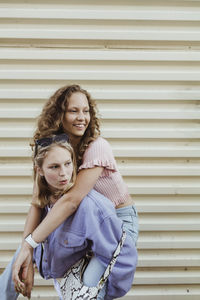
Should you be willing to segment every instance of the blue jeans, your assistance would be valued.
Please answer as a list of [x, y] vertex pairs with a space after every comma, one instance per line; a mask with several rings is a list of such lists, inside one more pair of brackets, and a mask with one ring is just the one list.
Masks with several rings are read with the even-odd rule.
[[[133, 243], [136, 245], [138, 237], [139, 230], [138, 217], [137, 211], [135, 205], [131, 206], [128, 206], [116, 209], [116, 213], [118, 217], [122, 220], [123, 224], [123, 228], [126, 232], [133, 239]], [[96, 286], [98, 282], [106, 269], [103, 266], [95, 256], [93, 256], [88, 265], [84, 273], [83, 278], [84, 285], [89, 286]], [[99, 294], [97, 300], [103, 300], [106, 294], [106, 284]]]
[[127, 234], [130, 235], [133, 240], [134, 244], [137, 245], [138, 236], [139, 234], [139, 230], [138, 215], [137, 210], [135, 205], [133, 205], [131, 206], [122, 207], [117, 209], [116, 208], [117, 217], [121, 219], [123, 223], [123, 227]]
[[19, 294], [15, 291], [14, 284], [12, 280], [12, 267], [18, 254], [20, 250], [20, 246], [15, 253], [11, 261], [3, 272], [0, 277], [0, 299], [3, 300], [15, 300], [17, 299]]

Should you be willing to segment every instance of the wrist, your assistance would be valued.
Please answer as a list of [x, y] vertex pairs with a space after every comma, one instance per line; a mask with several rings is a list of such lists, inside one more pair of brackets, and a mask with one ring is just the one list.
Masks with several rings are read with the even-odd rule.
[[24, 240], [21, 246], [21, 250], [26, 251], [27, 251], [32, 255], [33, 255], [34, 247], [33, 249], [31, 245], [30, 245]]
[[39, 246], [39, 243], [35, 242], [34, 239], [33, 239], [31, 234], [30, 234], [25, 238], [25, 242], [33, 249], [34, 249]]

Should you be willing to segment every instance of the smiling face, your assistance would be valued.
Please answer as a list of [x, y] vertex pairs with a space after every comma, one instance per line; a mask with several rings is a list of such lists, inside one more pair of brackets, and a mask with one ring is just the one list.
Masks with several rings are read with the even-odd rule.
[[49, 151], [48, 151], [44, 159], [42, 166], [39, 170], [40, 175], [45, 177], [46, 181], [51, 189], [54, 190], [65, 190], [69, 184], [72, 177], [73, 169], [73, 165], [71, 156], [70, 152], [66, 149], [65, 149], [60, 146], [55, 146]]
[[63, 127], [65, 131], [68, 135], [72, 144], [75, 140], [77, 143], [84, 134], [89, 124], [90, 120], [90, 110], [88, 102], [86, 95], [80, 92], [76, 92], [71, 95], [68, 100], [68, 103], [64, 117], [63, 123]]

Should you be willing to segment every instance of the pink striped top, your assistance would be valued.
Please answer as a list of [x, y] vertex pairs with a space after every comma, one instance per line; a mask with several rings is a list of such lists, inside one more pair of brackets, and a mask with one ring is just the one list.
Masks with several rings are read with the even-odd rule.
[[84, 169], [92, 168], [96, 166], [105, 167], [101, 175], [98, 179], [94, 187], [94, 189], [108, 198], [113, 202], [116, 206], [125, 202], [129, 197], [128, 188], [124, 181], [123, 181], [122, 177], [117, 168], [116, 162], [110, 145], [104, 138], [98, 137], [95, 141], [91, 142], [89, 146], [86, 150], [83, 157], [83, 162], [79, 169], [79, 170]]

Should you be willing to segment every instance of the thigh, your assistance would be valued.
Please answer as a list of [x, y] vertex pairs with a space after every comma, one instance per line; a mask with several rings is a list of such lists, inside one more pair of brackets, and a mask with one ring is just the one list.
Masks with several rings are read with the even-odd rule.
[[135, 205], [131, 206], [128, 206], [116, 209], [117, 216], [121, 219], [123, 223], [123, 227], [127, 234], [129, 234], [132, 238], [135, 244], [137, 243], [138, 236], [139, 232], [138, 215]]
[[83, 281], [84, 285], [89, 286], [89, 287], [96, 286], [98, 283], [105, 270], [104, 266], [103, 266], [95, 256], [93, 256], [90, 261], [87, 267], [84, 272], [83, 277]]
[[58, 282], [55, 278], [53, 281], [54, 281], [54, 287], [57, 293], [58, 293], [59, 299], [59, 300], [63, 300], [63, 298], [59, 283]]

